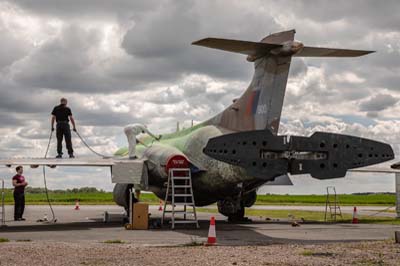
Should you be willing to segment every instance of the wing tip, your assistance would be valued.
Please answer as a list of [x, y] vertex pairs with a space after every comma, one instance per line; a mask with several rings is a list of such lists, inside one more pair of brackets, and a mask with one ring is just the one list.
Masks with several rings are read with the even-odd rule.
[[378, 51], [370, 50], [359, 50], [360, 52], [360, 54], [355, 56], [356, 57], [362, 56], [377, 52]]
[[192, 42], [191, 45], [200, 45], [200, 46], [205, 42], [213, 38], [208, 37], [206, 38], [200, 39]]

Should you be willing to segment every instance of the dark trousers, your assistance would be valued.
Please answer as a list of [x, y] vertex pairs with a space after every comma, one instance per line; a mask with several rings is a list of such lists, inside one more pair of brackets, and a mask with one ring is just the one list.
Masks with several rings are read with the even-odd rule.
[[56, 131], [57, 141], [57, 153], [61, 155], [62, 154], [62, 141], [64, 137], [65, 139], [66, 145], [68, 152], [69, 155], [73, 154], [74, 150], [73, 152], [71, 137], [71, 132], [70, 128], [69, 123], [67, 123], [61, 122], [57, 123]]
[[13, 195], [14, 197], [15, 206], [14, 211], [14, 219], [22, 218], [24, 212], [25, 206], [25, 194], [23, 193], [15, 193], [15, 191]]

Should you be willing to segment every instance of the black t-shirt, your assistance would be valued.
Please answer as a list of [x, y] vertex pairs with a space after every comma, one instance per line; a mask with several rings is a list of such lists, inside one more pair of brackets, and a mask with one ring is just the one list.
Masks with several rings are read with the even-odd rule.
[[57, 122], [69, 122], [68, 116], [72, 116], [72, 113], [70, 108], [60, 104], [60, 105], [54, 107], [54, 108], [51, 114], [55, 116]]

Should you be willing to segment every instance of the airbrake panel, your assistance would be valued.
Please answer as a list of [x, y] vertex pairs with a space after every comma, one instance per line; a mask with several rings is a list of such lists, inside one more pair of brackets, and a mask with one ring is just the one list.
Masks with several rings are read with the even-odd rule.
[[293, 175], [302, 174], [309, 174], [313, 177], [319, 179], [325, 179], [342, 177], [346, 175], [347, 170], [372, 165], [394, 159], [394, 154], [391, 146], [385, 143], [357, 137], [332, 133], [316, 132], [311, 137], [295, 136], [275, 136], [268, 130], [257, 130], [223, 135], [210, 139], [204, 150], [205, 154], [218, 160], [234, 165], [242, 167], [246, 170], [249, 175], [266, 180], [272, 180], [277, 176], [289, 173]]

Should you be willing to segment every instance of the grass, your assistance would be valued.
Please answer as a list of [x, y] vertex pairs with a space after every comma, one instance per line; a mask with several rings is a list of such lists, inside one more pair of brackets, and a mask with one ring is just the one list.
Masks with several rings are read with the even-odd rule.
[[191, 237], [191, 241], [187, 243], [182, 245], [182, 247], [189, 247], [204, 246], [204, 243], [198, 240], [197, 237]]
[[[85, 193], [61, 192], [53, 193], [55, 192], [49, 192], [49, 198], [52, 204], [57, 205], [73, 205], [78, 198], [81, 204], [88, 205], [103, 205], [114, 204], [112, 192], [89, 192]], [[26, 193], [25, 197], [27, 205], [42, 205], [47, 203], [46, 195], [43, 193]], [[153, 204], [158, 204], [159, 201], [155, 195], [151, 193], [141, 193], [141, 200], [148, 203]], [[14, 204], [13, 193], [11, 191], [5, 194], [5, 204]]]
[[115, 240], [107, 240], [102, 243], [111, 244], [124, 244], [125, 242], [121, 240], [117, 240], [119, 239]]
[[334, 256], [334, 254], [330, 252], [317, 252], [310, 250], [305, 250], [299, 254], [302, 254], [300, 255], [307, 256], [312, 256], [329, 257]]
[[306, 256], [312, 256], [314, 252], [311, 250], [303, 250], [305, 251], [301, 252], [301, 255]]
[[[101, 205], [114, 204], [112, 192], [75, 192], [67, 191], [63, 192], [57, 191], [59, 192], [49, 192], [49, 197], [52, 203], [56, 205], [74, 205], [76, 199], [80, 199], [80, 204], [93, 205]], [[257, 198], [256, 205], [325, 205], [326, 195], [274, 195], [258, 195]], [[378, 194], [358, 195], [346, 194], [337, 195], [341, 205], [359, 206], [364, 205], [378, 205], [391, 206], [395, 205], [396, 198], [394, 194], [387, 194], [382, 193]], [[26, 204], [35, 205], [47, 204], [46, 194], [42, 193], [30, 193], [29, 191], [26, 195]], [[141, 193], [141, 201], [151, 204], [159, 204], [159, 199], [152, 193]], [[14, 204], [12, 190], [8, 189], [5, 194], [5, 204]]]
[[16, 242], [30, 242], [33, 240], [29, 239], [17, 239]]
[[10, 240], [6, 238], [0, 238], [0, 243], [3, 243], [11, 241]]
[[[325, 205], [326, 199], [326, 195], [258, 195], [256, 203], [258, 205], [264, 205], [268, 204], [273, 205]], [[341, 205], [384, 205], [388, 206], [391, 205], [395, 205], [396, 199], [395, 194], [390, 194], [378, 193], [376, 194], [339, 194], [338, 199]]]

